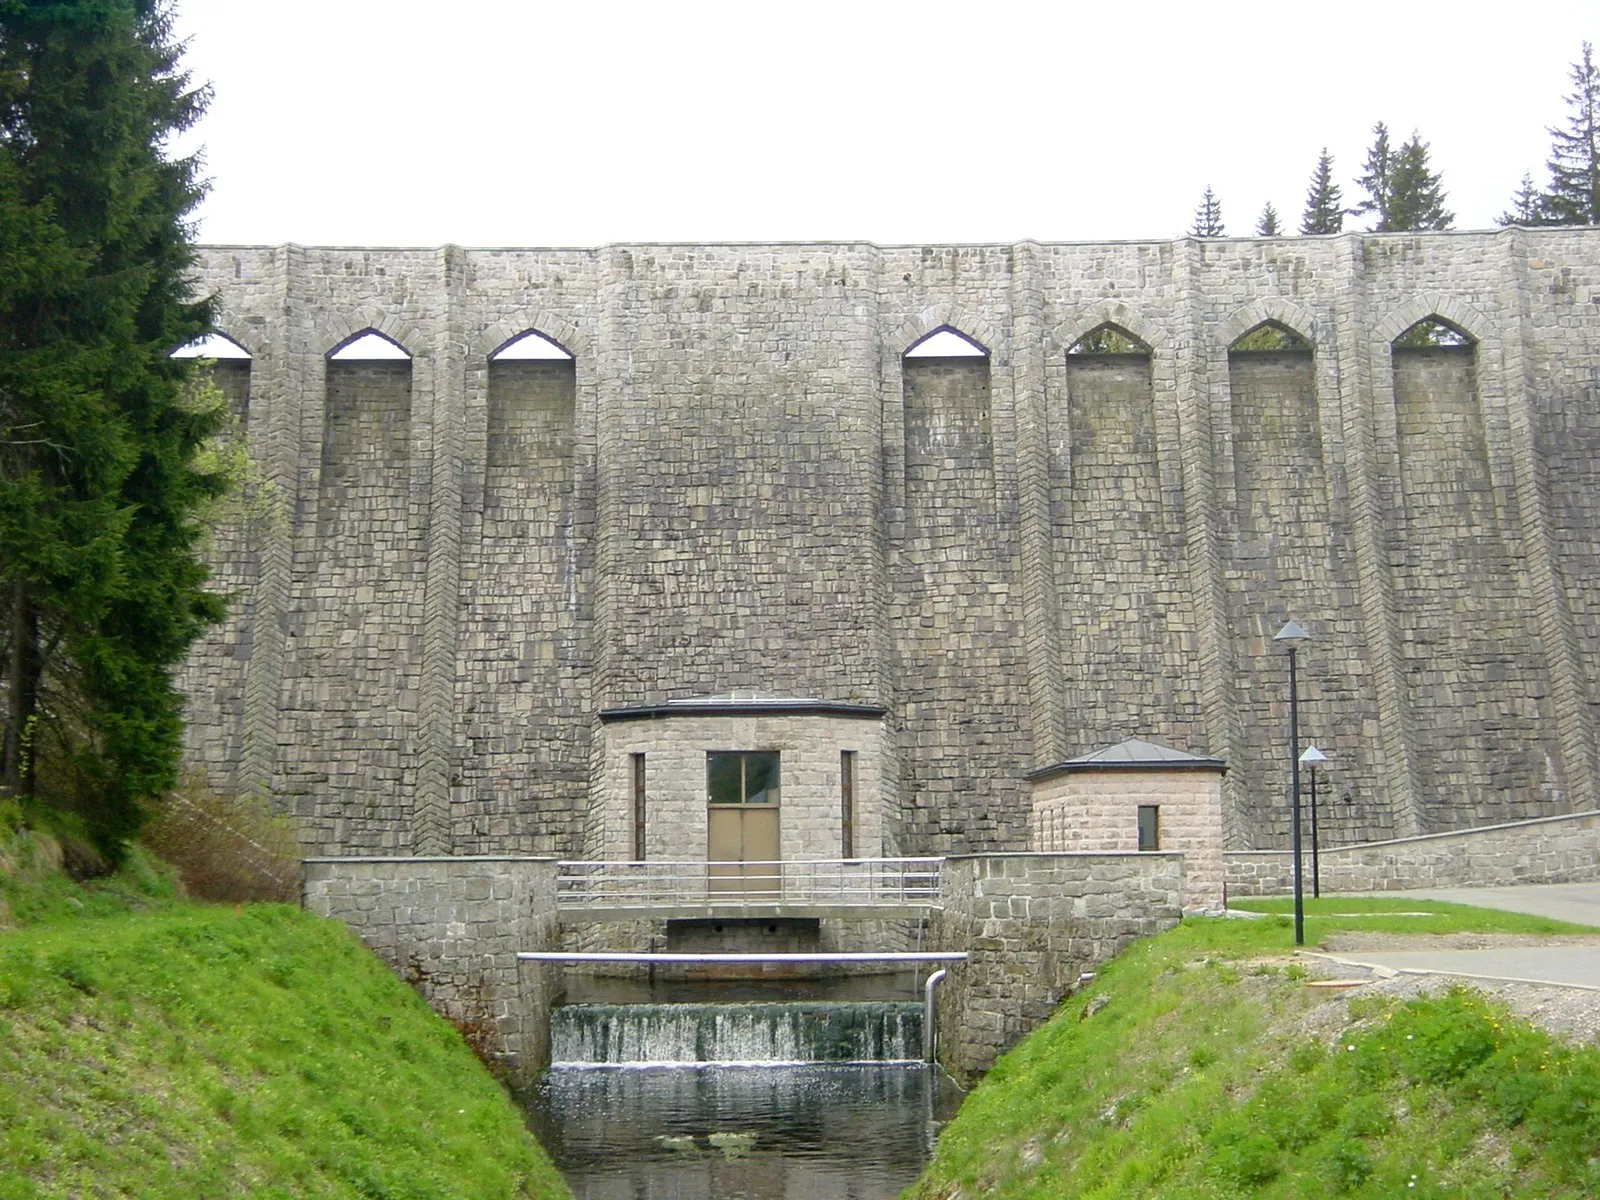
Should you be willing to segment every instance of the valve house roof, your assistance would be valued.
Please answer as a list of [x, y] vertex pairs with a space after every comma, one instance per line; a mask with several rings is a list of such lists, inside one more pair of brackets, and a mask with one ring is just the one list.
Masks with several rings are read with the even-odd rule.
[[1105, 771], [1143, 771], [1150, 772], [1195, 770], [1225, 772], [1226, 765], [1223, 759], [1195, 755], [1143, 739], [1131, 738], [1112, 746], [1037, 770], [1025, 776], [1029, 781], [1039, 781], [1070, 773]]

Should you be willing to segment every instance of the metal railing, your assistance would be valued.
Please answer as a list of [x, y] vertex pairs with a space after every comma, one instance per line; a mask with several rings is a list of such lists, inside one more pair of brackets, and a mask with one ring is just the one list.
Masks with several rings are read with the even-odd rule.
[[938, 907], [942, 858], [882, 858], [878, 859], [765, 861], [761, 862], [651, 861], [638, 862], [564, 861], [559, 864], [556, 893], [557, 908], [655, 908], [680, 905], [747, 907], [779, 905]]

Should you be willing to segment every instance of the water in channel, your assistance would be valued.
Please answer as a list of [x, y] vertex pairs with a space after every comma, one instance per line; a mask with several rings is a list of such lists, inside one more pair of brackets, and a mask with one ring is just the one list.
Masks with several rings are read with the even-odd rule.
[[552, 1058], [555, 1064], [532, 1106], [531, 1121], [579, 1200], [889, 1200], [914, 1181], [931, 1155], [938, 1130], [953, 1114], [962, 1094], [943, 1072], [917, 1062], [921, 1044], [921, 1005], [906, 1001], [570, 1004], [552, 1011]]

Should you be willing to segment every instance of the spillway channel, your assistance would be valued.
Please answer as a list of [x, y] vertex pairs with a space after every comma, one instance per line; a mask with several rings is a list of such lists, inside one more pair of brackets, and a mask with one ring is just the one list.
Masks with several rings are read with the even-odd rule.
[[563, 1004], [551, 1011], [552, 1068], [532, 1104], [529, 1118], [579, 1200], [725, 1200], [890, 1200], [916, 1179], [932, 1152], [938, 1130], [954, 1113], [962, 1093], [941, 1070], [921, 1063], [922, 1010], [906, 989], [887, 999], [842, 998], [814, 993], [806, 999], [745, 997], [729, 1002], [709, 1002], [682, 988], [631, 1003], [589, 1002]]

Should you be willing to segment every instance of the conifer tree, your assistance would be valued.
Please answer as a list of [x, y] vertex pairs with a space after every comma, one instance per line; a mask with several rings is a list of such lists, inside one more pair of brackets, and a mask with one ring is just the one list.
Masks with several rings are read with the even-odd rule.
[[1350, 210], [1351, 215], [1373, 215], [1376, 219], [1372, 229], [1381, 230], [1388, 228], [1388, 210], [1390, 195], [1390, 177], [1393, 165], [1393, 154], [1386, 125], [1380, 121], [1373, 129], [1375, 140], [1368, 152], [1358, 184], [1367, 195]]
[[1377, 232], [1449, 229], [1455, 217], [1445, 208], [1440, 176], [1430, 170], [1427, 145], [1416, 131], [1398, 150], [1391, 148], [1387, 127], [1381, 122], [1374, 127], [1375, 140], [1368, 153], [1359, 182], [1367, 197], [1350, 211], [1354, 214], [1372, 214], [1377, 218], [1370, 230]]
[[1191, 236], [1202, 238], [1213, 238], [1225, 236], [1225, 228], [1222, 220], [1220, 204], [1213, 192], [1212, 188], [1208, 185], [1203, 194], [1202, 200], [1195, 213], [1194, 223], [1190, 231]]
[[205, 624], [221, 617], [221, 601], [204, 591], [195, 513], [225, 486], [204, 455], [227, 414], [212, 402], [194, 402], [189, 364], [169, 352], [209, 328], [210, 305], [189, 300], [193, 253], [186, 219], [202, 195], [195, 160], [167, 156], [166, 140], [198, 119], [207, 99], [180, 68], [166, 0], [0, 0], [0, 695], [0, 790], [79, 828], [114, 862], [140, 823], [143, 802], [174, 784], [181, 747], [181, 701], [169, 677]]
[[1281, 235], [1279, 217], [1270, 201], [1265, 204], [1257, 222], [1256, 231], [1256, 237], [1276, 237]]
[[1452, 226], [1455, 216], [1445, 209], [1440, 175], [1429, 170], [1428, 146], [1415, 131], [1393, 156], [1389, 178], [1390, 193], [1387, 208], [1387, 231], [1446, 230]]
[[1320, 155], [1308, 189], [1306, 204], [1300, 228], [1301, 234], [1335, 234], [1342, 231], [1344, 216], [1341, 189], [1332, 179], [1332, 157], [1325, 146]]
[[1513, 195], [1511, 208], [1496, 218], [1498, 225], [1538, 226], [1551, 223], [1545, 211], [1545, 199], [1534, 183], [1531, 173], [1525, 173], [1517, 192]]
[[1570, 65], [1570, 75], [1575, 91], [1565, 98], [1570, 111], [1566, 129], [1549, 128], [1553, 143], [1549, 161], [1550, 187], [1543, 199], [1542, 210], [1550, 223], [1566, 225], [1600, 225], [1600, 71], [1595, 67], [1592, 44], [1583, 42], [1579, 62]]

